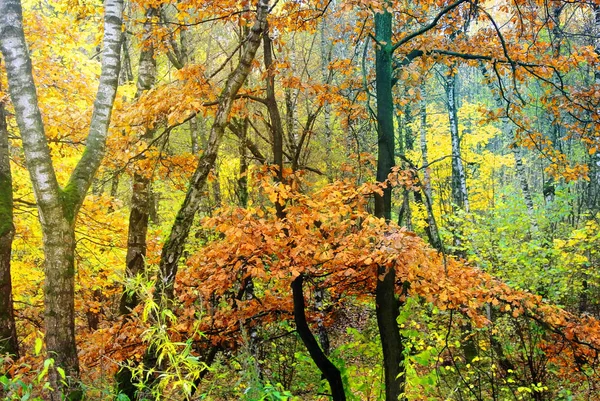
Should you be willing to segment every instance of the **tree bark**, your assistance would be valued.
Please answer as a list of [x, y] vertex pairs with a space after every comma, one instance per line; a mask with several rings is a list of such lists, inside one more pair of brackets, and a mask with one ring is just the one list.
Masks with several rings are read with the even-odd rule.
[[[375, 15], [376, 33], [376, 38], [379, 43], [376, 48], [376, 78], [377, 112], [378, 151], [377, 172], [377, 181], [382, 183], [386, 181], [395, 163], [394, 159], [395, 145], [393, 117], [394, 109], [392, 91], [392, 56], [391, 29], [392, 17], [390, 13], [386, 11]], [[389, 222], [391, 218], [391, 201], [392, 189], [388, 184], [383, 192], [383, 196], [375, 195], [375, 216], [384, 218]]]
[[431, 184], [431, 170], [429, 166], [428, 152], [427, 135], [427, 111], [426, 107], [427, 103], [426, 98], [426, 86], [422, 84], [421, 89], [421, 93], [422, 99], [420, 103], [420, 146], [424, 169], [424, 177], [423, 184], [424, 190], [427, 196], [431, 199], [432, 195]]
[[[392, 90], [392, 15], [386, 10], [375, 15], [376, 57], [377, 128], [378, 138], [377, 182], [385, 182], [395, 163], [394, 158], [395, 147], [394, 138], [394, 112]], [[400, 305], [395, 293], [396, 278], [394, 269], [387, 270], [383, 267], [379, 267], [377, 273], [378, 277], [376, 288], [376, 312], [379, 331], [381, 339], [384, 364], [385, 388], [387, 401], [397, 401], [404, 390], [405, 377], [400, 374], [404, 372], [403, 344], [397, 323]], [[375, 195], [375, 216], [391, 221], [391, 187], [387, 186], [383, 192], [383, 196]]]
[[183, 204], [179, 210], [168, 239], [164, 245], [161, 255], [159, 277], [156, 293], [157, 297], [164, 297], [168, 300], [172, 299], [174, 294], [174, 285], [180, 258], [191, 227], [202, 198], [202, 191], [205, 185], [209, 173], [214, 166], [219, 146], [227, 125], [232, 105], [236, 95], [246, 79], [250, 71], [252, 62], [261, 43], [261, 37], [266, 25], [266, 19], [269, 9], [269, 0], [260, 0], [257, 10], [256, 21], [250, 30], [242, 56], [237, 66], [229, 75], [218, 100], [218, 107], [207, 144], [206, 148], [199, 160], [197, 167], [190, 181], [189, 187]]
[[[593, 213], [597, 213], [600, 208], [600, 136], [596, 134], [594, 146], [595, 153], [591, 155], [590, 162], [590, 181], [588, 191], [588, 206], [592, 211]], [[597, 56], [600, 58], [600, 5], [593, 5], [592, 7], [594, 14], [594, 26], [592, 30], [595, 35], [592, 45]], [[600, 86], [600, 68], [596, 67], [594, 71], [594, 80], [596, 85]]]
[[519, 180], [523, 194], [524, 200], [526, 206], [530, 221], [530, 228], [532, 233], [538, 232], [538, 228], [533, 201], [527, 180], [526, 172], [523, 163], [521, 153], [521, 149], [515, 144], [512, 148], [515, 159], [515, 164], [516, 170]]
[[248, 162], [246, 145], [248, 132], [248, 118], [246, 117], [240, 125], [239, 148], [238, 146], [240, 160], [239, 175], [237, 182], [237, 188], [239, 205], [244, 208], [246, 208], [248, 204], [248, 195], [249, 197], [248, 188]]
[[13, 305], [11, 271], [11, 259], [12, 243], [15, 232], [13, 222], [13, 207], [12, 180], [9, 153], [8, 131], [4, 104], [0, 102], [0, 354], [10, 354], [18, 358], [19, 353]]
[[[150, 194], [151, 178], [146, 172], [136, 170], [133, 177], [132, 188], [131, 207], [128, 226], [128, 238], [126, 260], [126, 276], [130, 278], [145, 271], [145, 262], [147, 243], [146, 239], [149, 221], [151, 196]], [[149, 39], [152, 34], [151, 18], [159, 13], [156, 8], [149, 8], [146, 13], [146, 20], [144, 24], [144, 47], [141, 52], [139, 62], [136, 99], [141, 97], [145, 91], [149, 90], [155, 85], [156, 77], [156, 62], [154, 56], [154, 46]], [[120, 304], [120, 315], [126, 314], [136, 307], [139, 301], [136, 295], [123, 292]], [[153, 139], [154, 129], [147, 129], [142, 140], [147, 143]]]
[[466, 175], [461, 155], [461, 149], [459, 128], [458, 115], [458, 106], [456, 84], [457, 76], [453, 66], [446, 80], [446, 90], [452, 149], [452, 197], [455, 208], [469, 212], [469, 205], [466, 181]]
[[[281, 116], [275, 95], [275, 78], [272, 69], [273, 60], [272, 59], [272, 42], [268, 35], [268, 28], [266, 33], [263, 37], [264, 63], [266, 69], [268, 73], [266, 79], [266, 99], [265, 103], [269, 113], [271, 129], [273, 141], [273, 151], [274, 163], [278, 168], [278, 177], [279, 181], [283, 181], [283, 141], [284, 131]], [[287, 122], [288, 133], [293, 131], [293, 113], [291, 106], [290, 94], [286, 92], [286, 105], [288, 105]], [[282, 205], [276, 205], [278, 208]]]
[[[45, 257], [45, 279], [44, 290], [46, 338], [46, 347], [49, 355], [55, 362], [49, 373], [49, 380], [53, 389], [49, 399], [58, 401], [66, 397], [73, 400], [81, 399], [83, 395], [80, 387], [76, 384], [79, 374], [79, 368], [75, 338], [74, 281], [74, 254], [75, 244], [74, 231], [76, 216], [103, 157], [109, 122], [118, 83], [122, 34], [122, 0], [105, 0], [104, 40], [101, 75], [85, 150], [64, 189], [59, 187], [53, 166], [38, 103], [36, 89], [32, 75], [32, 66], [24, 35], [20, 0], [7, 0], [0, 2], [0, 48], [5, 57], [10, 93], [22, 139], [26, 164], [32, 182], [42, 228]], [[67, 380], [63, 381], [58, 371], [59, 366], [67, 376]]]
[[425, 205], [427, 213], [427, 225], [424, 229], [431, 245], [436, 249], [442, 253], [443, 247], [435, 219], [432, 203], [431, 172], [429, 165], [427, 137], [427, 132], [426, 87], [424, 83], [421, 87], [421, 94], [422, 98], [420, 103], [420, 146], [423, 163], [424, 177], [421, 186], [422, 194], [419, 192], [414, 192], [415, 202]]
[[291, 285], [293, 293], [294, 309], [294, 317], [297, 331], [308, 351], [311, 357], [329, 384], [332, 392], [332, 399], [335, 401], [344, 401], [346, 399], [341, 375], [340, 371], [329, 360], [319, 346], [319, 344], [311, 332], [306, 320], [303, 287], [303, 276], [301, 275], [294, 279]]
[[[328, 39], [326, 34], [329, 23], [327, 16], [323, 14], [320, 32], [321, 69], [321, 72], [323, 81], [329, 83], [331, 79], [331, 76], [329, 68], [332, 58], [333, 44]], [[330, 182], [333, 182], [332, 163], [333, 130], [331, 124], [331, 105], [327, 99], [324, 108], [324, 128], [323, 126], [325, 137], [325, 159], [327, 175]]]

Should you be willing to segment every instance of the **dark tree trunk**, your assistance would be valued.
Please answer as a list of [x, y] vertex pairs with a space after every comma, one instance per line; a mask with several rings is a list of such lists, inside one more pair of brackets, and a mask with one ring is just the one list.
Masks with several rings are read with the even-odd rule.
[[[272, 42], [267, 31], [263, 38], [264, 60], [265, 67], [268, 71], [268, 75], [266, 79], [266, 105], [269, 113], [273, 143], [273, 151], [274, 163], [278, 168], [278, 180], [283, 181], [283, 140], [284, 132], [281, 115], [278, 107], [277, 100], [275, 96], [275, 81], [272, 69]], [[293, 129], [293, 124], [288, 124], [288, 130]], [[286, 105], [288, 102], [288, 95], [286, 92]], [[291, 111], [288, 111], [288, 116], [290, 115]], [[280, 204], [276, 207], [282, 207]]]
[[[147, 243], [146, 240], [149, 221], [151, 196], [150, 192], [151, 178], [145, 171], [136, 171], [133, 177], [131, 202], [128, 229], [128, 237], [126, 261], [126, 275], [129, 279], [144, 272]], [[146, 20], [144, 24], [144, 42], [147, 43], [140, 53], [136, 98], [140, 97], [144, 92], [149, 90], [154, 86], [156, 78], [156, 62], [154, 58], [154, 46], [149, 39], [152, 34], [151, 19], [158, 14], [158, 9], [151, 8], [146, 11]], [[125, 291], [121, 298], [119, 313], [125, 315], [138, 305], [138, 296]], [[154, 129], [147, 129], [142, 140], [147, 143], [153, 138]]]
[[[394, 138], [394, 112], [392, 90], [392, 15], [387, 11], [375, 14], [375, 29], [377, 42], [376, 53], [377, 130], [378, 134], [378, 149], [377, 182], [385, 182], [395, 163], [394, 158], [395, 147]], [[383, 353], [386, 394], [386, 401], [397, 401], [404, 390], [403, 359], [403, 344], [397, 323], [399, 312], [399, 302], [395, 294], [396, 279], [395, 270], [380, 267], [377, 272], [378, 278], [376, 288], [376, 312]], [[384, 189], [383, 196], [375, 195], [375, 216], [391, 221], [391, 186]]]
[[[147, 172], [135, 170], [133, 177], [131, 201], [128, 228], [128, 236], [125, 273], [127, 278], [133, 278], [140, 274], [143, 274], [146, 268], [145, 262], [147, 247], [147, 234], [151, 209], [151, 184], [152, 178]], [[155, 8], [149, 8], [146, 12], [146, 18], [144, 24], [144, 35], [143, 40], [145, 44], [140, 54], [138, 69], [138, 73], [136, 98], [138, 99], [155, 85], [156, 77], [156, 61], [154, 57], [154, 46], [151, 40], [152, 30], [151, 19], [159, 14], [159, 10]], [[133, 383], [133, 374], [128, 366], [123, 366], [115, 376], [118, 393], [127, 395], [133, 401], [136, 395], [136, 388]], [[138, 305], [139, 301], [137, 294], [128, 291], [124, 287], [119, 306], [119, 313], [126, 316]], [[148, 144], [154, 136], [154, 129], [147, 128], [142, 140]]]
[[12, 242], [14, 234], [13, 213], [12, 179], [10, 166], [8, 132], [4, 104], [0, 102], [0, 354], [6, 353], [19, 357], [18, 343], [13, 306], [11, 271], [11, 258]]
[[245, 118], [242, 123], [240, 129], [240, 134], [239, 153], [240, 159], [239, 176], [237, 181], [238, 193], [238, 200], [241, 207], [246, 208], [248, 204], [248, 166], [247, 149], [246, 145], [248, 132], [248, 118]]
[[346, 398], [343, 386], [342, 377], [340, 372], [327, 357], [319, 345], [311, 331], [306, 320], [305, 311], [305, 305], [303, 289], [303, 276], [301, 275], [292, 281], [291, 285], [293, 293], [294, 309], [294, 317], [297, 331], [308, 351], [311, 357], [329, 384], [332, 392], [332, 399], [335, 401], [345, 401]]
[[[392, 16], [389, 12], [375, 14], [376, 34], [377, 41], [383, 44], [376, 47], [376, 77], [377, 111], [378, 152], [377, 171], [377, 182], [385, 182], [395, 163], [394, 159], [395, 145], [393, 115], [394, 111], [392, 91], [392, 60], [391, 27]], [[383, 192], [383, 196], [375, 195], [375, 216], [384, 218], [389, 222], [391, 218], [391, 201], [392, 189], [388, 185]]]

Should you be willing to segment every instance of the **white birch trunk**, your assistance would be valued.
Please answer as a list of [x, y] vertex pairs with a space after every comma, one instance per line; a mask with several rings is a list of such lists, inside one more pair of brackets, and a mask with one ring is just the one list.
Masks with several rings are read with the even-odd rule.
[[[19, 0], [1, 0], [0, 5], [0, 49], [5, 57], [10, 93], [22, 139], [27, 169], [30, 173], [42, 228], [45, 257], [45, 283], [44, 287], [45, 303], [46, 346], [49, 356], [55, 359], [54, 368], [49, 371], [49, 379], [53, 389], [50, 396], [51, 400], [60, 400], [65, 396], [71, 399], [80, 399], [83, 395], [81, 389], [76, 383], [79, 373], [79, 368], [75, 338], [74, 283], [74, 251], [75, 247], [74, 228], [77, 213], [103, 157], [109, 122], [118, 81], [122, 31], [122, 0], [105, 0], [104, 43], [102, 58], [102, 71], [85, 150], [64, 189], [59, 187], [52, 163], [38, 102], [36, 89], [32, 75], [32, 65], [24, 36], [21, 4]], [[68, 377], [64, 383], [61, 379], [56, 367], [62, 368]]]

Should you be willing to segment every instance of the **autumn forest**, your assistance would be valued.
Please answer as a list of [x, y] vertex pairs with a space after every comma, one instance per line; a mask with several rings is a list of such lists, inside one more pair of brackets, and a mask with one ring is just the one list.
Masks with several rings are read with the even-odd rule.
[[600, 0], [0, 0], [0, 400], [178, 400], [317, 400], [600, 401]]

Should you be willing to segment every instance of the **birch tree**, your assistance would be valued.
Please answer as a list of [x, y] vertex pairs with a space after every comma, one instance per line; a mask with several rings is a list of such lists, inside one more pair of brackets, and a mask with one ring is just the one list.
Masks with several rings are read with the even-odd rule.
[[[82, 389], [77, 385], [79, 366], [75, 336], [74, 285], [75, 267], [74, 259], [75, 245], [75, 228], [78, 212], [104, 155], [109, 123], [118, 83], [122, 34], [122, 0], [106, 0], [104, 4], [104, 41], [102, 55], [102, 70], [85, 149], [66, 185], [62, 188], [58, 182], [52, 161], [39, 106], [37, 92], [32, 73], [32, 65], [24, 34], [21, 0], [1, 0], [0, 5], [0, 49], [5, 58], [10, 94], [22, 140], [26, 164], [32, 183], [43, 234], [45, 265], [44, 303], [45, 307], [45, 339], [48, 356], [54, 359], [54, 365], [48, 374], [52, 389], [50, 400], [61, 400], [65, 397], [77, 400], [83, 398]], [[66, 380], [60, 378], [64, 372]]]

